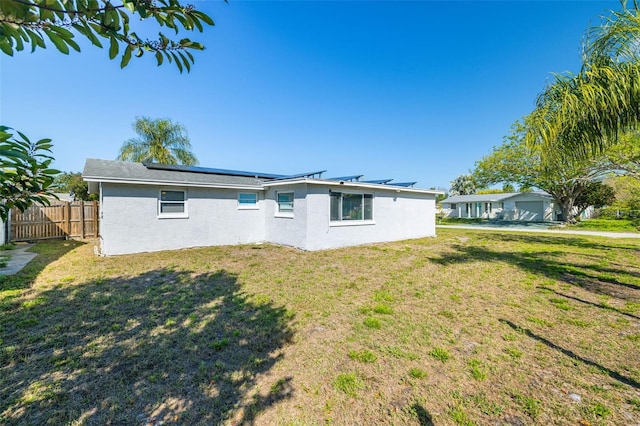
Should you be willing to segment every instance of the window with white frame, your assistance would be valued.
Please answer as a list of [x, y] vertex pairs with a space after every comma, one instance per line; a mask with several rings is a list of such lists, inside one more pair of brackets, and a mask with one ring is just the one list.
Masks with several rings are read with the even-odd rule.
[[187, 198], [185, 190], [161, 190], [159, 198], [158, 217], [187, 217], [187, 205], [186, 207]]
[[292, 214], [294, 210], [294, 196], [293, 192], [279, 192], [277, 195], [278, 212], [283, 213]]
[[369, 220], [373, 220], [373, 194], [341, 193], [343, 192], [330, 192], [330, 221], [348, 221], [353, 220], [358, 221]]
[[238, 208], [243, 209], [256, 209], [258, 200], [258, 193], [238, 193]]

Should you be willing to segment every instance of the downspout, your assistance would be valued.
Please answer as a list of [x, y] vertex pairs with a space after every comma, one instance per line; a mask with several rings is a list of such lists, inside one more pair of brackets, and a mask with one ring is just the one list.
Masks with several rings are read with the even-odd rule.
[[98, 217], [98, 234], [99, 244], [96, 248], [96, 254], [100, 256], [104, 256], [103, 249], [103, 239], [101, 231], [102, 225], [103, 213], [102, 215], [103, 207], [103, 192], [102, 183], [100, 180], [99, 185], [99, 194]]

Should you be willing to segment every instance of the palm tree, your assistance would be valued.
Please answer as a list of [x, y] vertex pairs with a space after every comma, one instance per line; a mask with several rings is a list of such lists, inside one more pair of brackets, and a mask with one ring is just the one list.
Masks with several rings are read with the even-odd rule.
[[527, 138], [528, 142], [540, 143], [564, 147], [566, 151], [572, 151], [582, 155], [601, 151], [617, 140], [619, 134], [636, 128], [640, 121], [640, 62], [617, 62], [609, 58], [601, 57], [586, 63], [579, 74], [557, 75], [553, 83], [548, 86], [538, 98], [536, 108], [527, 118], [528, 131]]
[[451, 184], [450, 191], [450, 195], [468, 195], [476, 193], [476, 183], [474, 177], [471, 175], [460, 175], [449, 184]]
[[625, 3], [621, 11], [613, 11], [603, 25], [591, 27], [587, 33], [587, 42], [585, 48], [585, 56], [590, 58], [607, 56], [606, 57], [616, 58], [621, 61], [637, 60], [640, 46], [638, 42], [640, 39], [640, 18], [638, 0], [633, 0], [633, 8], [627, 8]]
[[178, 123], [174, 123], [168, 119], [153, 119], [146, 117], [137, 117], [133, 127], [135, 131], [139, 136], [128, 140], [122, 145], [117, 159], [122, 161], [143, 162], [147, 161], [173, 165], [177, 164], [188, 165], [198, 164], [198, 160], [191, 151], [191, 146], [185, 127]]
[[530, 128], [526, 139], [530, 142], [559, 146], [565, 150], [587, 155], [591, 152], [600, 152], [616, 141], [620, 133], [635, 129], [640, 122], [640, 11], [635, 0], [632, 8], [623, 7], [622, 11], [612, 12], [603, 25], [590, 28], [587, 33], [582, 70], [577, 74], [556, 75], [553, 81], [538, 98], [536, 108], [527, 119]]

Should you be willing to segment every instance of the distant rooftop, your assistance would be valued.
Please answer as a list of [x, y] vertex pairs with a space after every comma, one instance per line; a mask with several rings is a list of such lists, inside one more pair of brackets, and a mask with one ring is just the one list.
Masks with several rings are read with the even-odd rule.
[[459, 195], [455, 195], [441, 201], [441, 203], [445, 204], [454, 203], [477, 202], [499, 202], [518, 195], [529, 194], [542, 197], [550, 197], [550, 195], [544, 192], [531, 192], [529, 193], [515, 192], [513, 193], [501, 193], [479, 194]]

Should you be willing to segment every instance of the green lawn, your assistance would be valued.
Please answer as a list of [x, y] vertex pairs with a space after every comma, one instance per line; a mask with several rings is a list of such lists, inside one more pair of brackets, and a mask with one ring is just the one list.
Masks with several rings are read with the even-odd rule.
[[93, 244], [65, 241], [43, 243], [33, 247], [40, 255], [17, 276], [0, 278], [0, 423], [13, 424], [253, 424], [376, 424], [451, 425], [492, 424], [624, 425], [640, 423], [640, 240], [612, 240], [603, 238], [443, 229], [433, 238], [309, 253], [270, 245], [207, 248], [104, 258], [93, 256]]
[[572, 225], [571, 228], [576, 228], [580, 229], [610, 232], [640, 232], [640, 220], [624, 219], [588, 219], [577, 223], [576, 225]]

